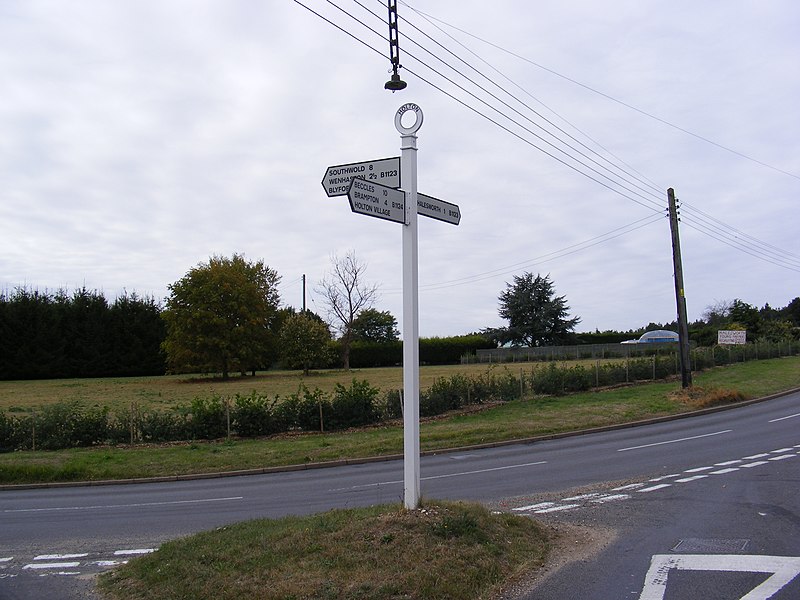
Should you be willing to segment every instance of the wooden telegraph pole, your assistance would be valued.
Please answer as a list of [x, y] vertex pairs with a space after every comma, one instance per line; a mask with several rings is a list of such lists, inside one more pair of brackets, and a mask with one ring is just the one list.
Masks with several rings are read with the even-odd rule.
[[688, 324], [682, 266], [678, 225], [678, 218], [674, 190], [670, 187], [667, 191], [672, 242], [675, 286], [678, 320], [678, 326], [681, 376], [683, 389], [692, 386], [692, 375], [689, 360], [689, 349]]

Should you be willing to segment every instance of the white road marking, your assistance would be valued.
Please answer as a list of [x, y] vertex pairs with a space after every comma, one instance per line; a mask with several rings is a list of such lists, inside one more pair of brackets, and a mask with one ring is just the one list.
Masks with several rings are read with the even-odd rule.
[[583, 500], [597, 497], [601, 495], [600, 493], [589, 493], [581, 495], [563, 498], [560, 500], [564, 502], [569, 502], [579, 500]]
[[671, 484], [661, 484], [657, 485], [637, 490], [638, 493], [646, 493], [669, 487], [671, 487]]
[[704, 467], [700, 467], [686, 470], [684, 473], [694, 473], [706, 471], [710, 470], [714, 468], [713, 466], [706, 466]]
[[782, 448], [780, 449], [779, 449], [771, 451], [771, 453], [776, 454], [784, 453], [788, 452], [793, 451], [793, 448]]
[[[433, 480], [454, 477], [472, 475], [490, 472], [547, 464], [547, 461], [536, 461], [536, 462], [517, 464], [491, 468], [433, 476], [421, 477], [421, 481]], [[376, 487], [388, 485], [400, 484], [404, 483], [403, 480], [395, 480], [393, 481], [386, 481], [352, 486], [341, 488], [337, 488], [329, 489], [330, 492], [342, 491]]]
[[580, 504], [568, 504], [564, 505], [561, 505], [534, 511], [537, 514], [543, 514], [567, 510], [581, 506]]
[[596, 504], [601, 504], [613, 501], [620, 500], [629, 499], [631, 496], [627, 494], [617, 494], [615, 495], [605, 495], [599, 498], [593, 499], [589, 502]]
[[127, 563], [127, 561], [104, 560], [100, 560], [92, 563], [100, 567], [112, 567]]
[[772, 423], [777, 422], [788, 419], [798, 417], [800, 417], [800, 413], [790, 415], [774, 419], [768, 421], [768, 423]]
[[634, 483], [614, 488], [610, 491], [624, 491], [636, 489], [643, 487], [646, 484], [642, 483]]
[[119, 550], [114, 552], [114, 556], [140, 555], [154, 552], [156, 550], [153, 548], [145, 548], [141, 549]]
[[555, 505], [555, 502], [542, 502], [540, 503], [534, 504], [520, 507], [511, 509], [514, 511], [518, 511], [523, 512], [536, 509], [547, 508]]
[[728, 468], [710, 472], [710, 474], [715, 475], [721, 475], [726, 474], [737, 471], [739, 470], [738, 466], [733, 468]]
[[769, 453], [760, 453], [754, 455], [743, 457], [744, 460], [751, 460], [758, 459], [769, 456]]
[[32, 560], [45, 560], [49, 561], [58, 560], [63, 560], [79, 558], [84, 558], [88, 556], [88, 553], [75, 553], [71, 554], [48, 554], [35, 556]]
[[0, 557], [0, 563], [8, 562], [12, 561], [14, 557]]
[[46, 563], [31, 563], [23, 566], [23, 570], [28, 569], [57, 569], [74, 568], [79, 566], [80, 562], [76, 561], [74, 562], [68, 562]]
[[776, 461], [786, 459], [793, 458], [797, 455], [793, 455], [786, 454], [782, 455], [781, 455], [767, 459], [769, 461]]
[[736, 460], [732, 460], [724, 462], [716, 463], [715, 462], [714, 466], [729, 466], [735, 464], [741, 463], [743, 461], [738, 459]]
[[720, 435], [731, 432], [733, 430], [725, 430], [717, 432], [682, 438], [637, 446], [619, 449], [616, 451], [621, 452], [651, 447], [668, 444], [676, 443]]
[[1, 512], [6, 513], [48, 512], [90, 510], [121, 508], [146, 507], [159, 506], [180, 505], [241, 500], [244, 498], [240, 496], [236, 497], [212, 498], [191, 500], [171, 501], [109, 505], [80, 506], [64, 507], [37, 508], [23, 509], [6, 509]]
[[709, 475], [696, 475], [686, 478], [678, 479], [675, 481], [681, 483], [685, 483], [709, 477], [707, 476]]
[[750, 468], [763, 465], [769, 463], [766, 461], [755, 461], [755, 462], [743, 464], [740, 466], [743, 468]]
[[657, 482], [662, 481], [668, 479], [673, 479], [678, 477], [682, 474], [670, 474], [668, 475], [663, 476], [656, 478], [650, 479], [649, 482]]
[[800, 574], [800, 558], [751, 555], [653, 555], [639, 600], [661, 600], [665, 598], [670, 570], [742, 572], [771, 573], [768, 578], [741, 598], [741, 600], [767, 600], [776, 594]]

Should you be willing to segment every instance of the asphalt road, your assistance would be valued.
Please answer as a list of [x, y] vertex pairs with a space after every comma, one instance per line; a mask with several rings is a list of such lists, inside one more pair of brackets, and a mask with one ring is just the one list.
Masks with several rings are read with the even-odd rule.
[[[563, 577], [549, 577], [537, 598], [639, 598], [643, 600], [701, 597], [681, 594], [679, 586], [694, 586], [699, 573], [705, 573], [704, 581], [730, 578], [730, 572], [711, 562], [685, 556], [800, 556], [797, 489], [800, 445], [800, 392], [738, 409], [647, 426], [536, 443], [426, 457], [422, 461], [422, 497], [474, 500], [544, 519], [594, 520], [619, 531], [618, 541], [593, 562], [562, 569]], [[85, 581], [94, 574], [173, 538], [251, 518], [306, 514], [333, 508], [402, 501], [402, 463], [395, 461], [266, 475], [167, 483], [5, 491], [0, 492], [0, 600], [31, 598], [76, 598], [88, 593]], [[735, 594], [753, 583], [753, 571], [738, 570]], [[583, 581], [591, 577], [593, 591], [563, 587], [576, 584], [577, 568]], [[748, 540], [741, 547], [712, 540]], [[696, 540], [684, 543], [683, 548], [701, 549], [690, 554], [681, 551], [680, 540]], [[800, 598], [795, 587], [790, 594], [774, 598]], [[706, 594], [704, 598], [741, 598]]]

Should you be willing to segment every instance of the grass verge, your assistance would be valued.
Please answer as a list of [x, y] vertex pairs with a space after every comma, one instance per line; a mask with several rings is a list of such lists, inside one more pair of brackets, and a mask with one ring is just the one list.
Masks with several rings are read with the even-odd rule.
[[[695, 374], [695, 386], [707, 392], [698, 400], [679, 394], [680, 382], [645, 384], [560, 397], [535, 397], [501, 404], [478, 412], [439, 418], [421, 424], [421, 450], [435, 450], [516, 439], [628, 422], [692, 410], [714, 395], [713, 403], [759, 397], [800, 386], [800, 356], [743, 363]], [[308, 434], [261, 439], [148, 446], [86, 448], [49, 452], [20, 452], [0, 454], [0, 480], [1, 484], [118, 479], [203, 473], [315, 463], [335, 460], [402, 453], [402, 423], [330, 434]]]
[[157, 552], [144, 556], [99, 577], [99, 590], [115, 600], [219, 600], [249, 598], [290, 600], [295, 599], [454, 600], [496, 597], [501, 586], [542, 566], [549, 548], [548, 533], [532, 519], [508, 514], [492, 514], [479, 504], [426, 502], [420, 510], [405, 510], [399, 505], [332, 511], [309, 517], [248, 521], [164, 544]]

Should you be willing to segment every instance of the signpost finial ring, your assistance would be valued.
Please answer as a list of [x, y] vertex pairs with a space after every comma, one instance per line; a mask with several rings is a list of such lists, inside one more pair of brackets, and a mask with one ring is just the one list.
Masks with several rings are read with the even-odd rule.
[[[421, 127], [423, 120], [423, 114], [421, 108], [417, 105], [413, 103], [406, 103], [398, 109], [394, 120], [396, 129], [403, 135], [411, 135], [417, 132]], [[416, 118], [415, 122], [409, 127], [402, 126], [402, 116], [409, 111], [414, 111]]]

